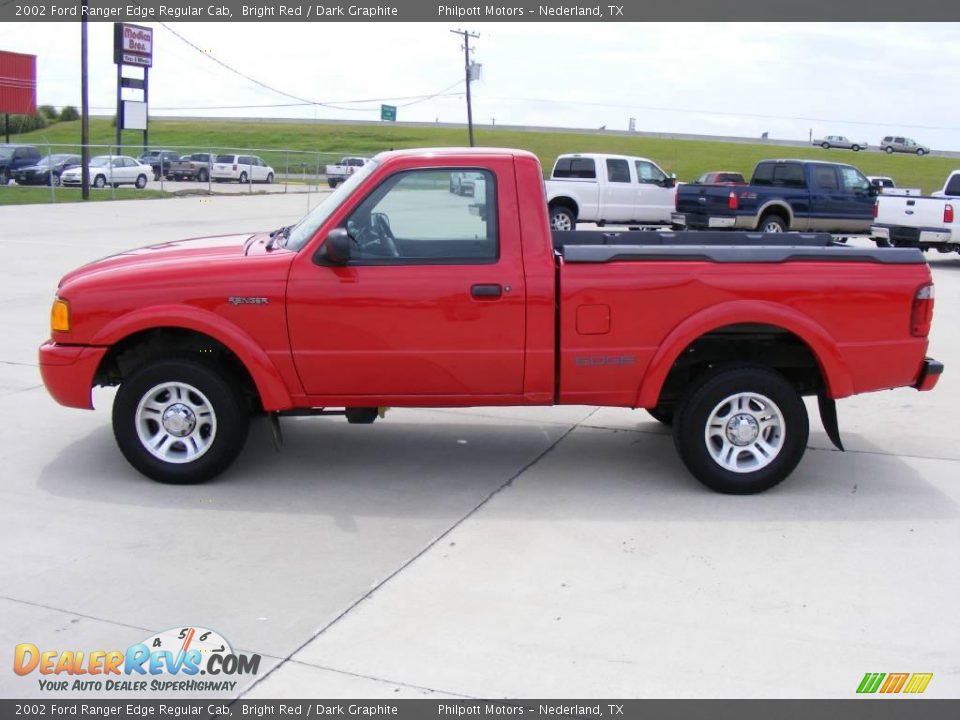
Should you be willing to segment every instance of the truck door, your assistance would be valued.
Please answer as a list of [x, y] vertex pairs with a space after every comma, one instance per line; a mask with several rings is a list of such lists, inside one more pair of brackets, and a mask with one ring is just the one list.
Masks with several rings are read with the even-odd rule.
[[635, 167], [637, 178], [637, 183], [636, 205], [633, 219], [645, 223], [654, 223], [669, 222], [671, 214], [674, 208], [675, 183], [667, 183], [668, 179], [666, 175], [659, 167], [648, 161], [636, 160]]
[[606, 221], [615, 222], [625, 222], [634, 220], [634, 207], [636, 186], [632, 183], [630, 165], [626, 159], [614, 158], [607, 158], [605, 162], [607, 177], [607, 182], [601, 190], [601, 209], [600, 218]]
[[843, 193], [836, 167], [831, 165], [810, 165], [810, 209], [809, 230], [837, 230], [842, 223], [842, 217], [844, 212]]
[[853, 166], [840, 166], [838, 171], [842, 193], [839, 205], [839, 217], [842, 217], [842, 227], [845, 231], [868, 233], [873, 220], [873, 209], [876, 199], [875, 193], [871, 191], [871, 184], [862, 173]]
[[[341, 225], [353, 239], [351, 259], [346, 266], [330, 266], [321, 259], [306, 258], [293, 264], [288, 283], [288, 326], [296, 368], [307, 393], [316, 396], [402, 396], [430, 404], [446, 396], [499, 396], [505, 400], [522, 395], [525, 352], [525, 282], [520, 251], [520, 230], [512, 160], [489, 160], [487, 169], [452, 167], [404, 170], [389, 176], [350, 209]], [[473, 193], [461, 195], [450, 191], [452, 175], [469, 176], [474, 182]]]

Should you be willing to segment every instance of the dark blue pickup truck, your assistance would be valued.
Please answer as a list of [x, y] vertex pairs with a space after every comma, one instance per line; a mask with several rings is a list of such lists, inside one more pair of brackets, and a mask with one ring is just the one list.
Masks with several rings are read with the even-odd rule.
[[756, 166], [749, 185], [743, 186], [689, 184], [678, 186], [675, 211], [671, 217], [672, 227], [679, 229], [728, 229], [755, 230], [763, 232], [816, 231], [835, 233], [869, 233], [877, 191], [860, 171], [851, 165], [816, 161], [794, 160], [764, 160]]

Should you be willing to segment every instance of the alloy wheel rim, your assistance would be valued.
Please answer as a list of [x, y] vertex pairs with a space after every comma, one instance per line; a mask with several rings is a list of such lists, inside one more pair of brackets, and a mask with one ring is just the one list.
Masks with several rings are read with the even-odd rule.
[[705, 427], [704, 435], [707, 451], [713, 460], [724, 469], [736, 473], [746, 473], [755, 472], [771, 464], [782, 451], [786, 435], [786, 424], [782, 413], [777, 405], [765, 395], [749, 392], [741, 392], [729, 396], [720, 401], [709, 414]]
[[169, 381], [154, 386], [143, 395], [137, 407], [134, 420], [138, 437], [143, 447], [154, 457], [164, 462], [175, 464], [194, 462], [208, 452], [216, 438], [217, 420], [212, 404], [206, 396], [192, 385], [177, 381]]

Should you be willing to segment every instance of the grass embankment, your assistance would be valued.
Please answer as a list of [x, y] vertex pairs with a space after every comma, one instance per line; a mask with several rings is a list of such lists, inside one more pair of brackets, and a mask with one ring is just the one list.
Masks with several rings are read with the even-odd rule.
[[[40, 204], [51, 202], [51, 191], [49, 187], [21, 187], [12, 185], [0, 188], [0, 205]], [[136, 199], [151, 199], [173, 197], [172, 193], [146, 189], [140, 190], [129, 188], [118, 188], [112, 194], [110, 189], [90, 189], [90, 201], [98, 201]], [[55, 203], [61, 203], [81, 202], [81, 188], [56, 187], [55, 192]]]
[[[668, 172], [675, 172], [680, 180], [690, 181], [709, 170], [734, 170], [749, 175], [758, 160], [781, 157], [819, 159], [853, 164], [869, 175], [891, 175], [901, 187], [921, 187], [925, 193], [940, 189], [948, 173], [960, 165], [960, 159], [885, 154], [874, 151], [858, 152], [818, 148], [621, 136], [594, 132], [572, 133], [530, 132], [477, 127], [475, 131], [477, 145], [520, 148], [535, 152], [547, 172], [558, 154], [570, 152], [605, 152], [644, 156], [654, 159]], [[150, 121], [150, 147], [201, 151], [205, 149], [281, 148], [329, 155], [308, 157], [263, 149], [256, 152], [280, 173], [287, 167], [299, 173], [303, 162], [308, 173], [342, 154], [370, 155], [391, 148], [459, 146], [467, 144], [466, 129], [393, 125], [368, 125], [221, 121], [217, 120], [171, 120], [159, 118]], [[10, 139], [17, 143], [75, 145], [79, 137], [79, 122], [64, 122]], [[115, 131], [107, 119], [92, 118], [90, 125], [91, 143], [108, 145], [114, 142]], [[128, 154], [139, 154], [139, 133], [129, 132], [124, 137]]]

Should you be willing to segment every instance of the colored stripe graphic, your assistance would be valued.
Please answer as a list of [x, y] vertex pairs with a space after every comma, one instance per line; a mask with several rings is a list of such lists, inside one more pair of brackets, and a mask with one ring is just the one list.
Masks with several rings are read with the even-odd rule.
[[885, 676], [885, 673], [866, 673], [857, 689], [856, 693], [875, 693], [879, 687]]
[[913, 674], [904, 691], [906, 693], [923, 693], [932, 678], [932, 673], [917, 673]]
[[881, 687], [879, 692], [884, 693], [899, 693], [906, 682], [910, 674], [908, 673], [892, 673], [888, 675], [886, 680]]

